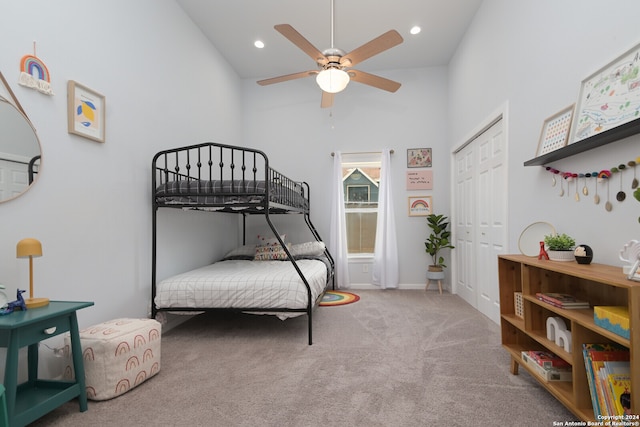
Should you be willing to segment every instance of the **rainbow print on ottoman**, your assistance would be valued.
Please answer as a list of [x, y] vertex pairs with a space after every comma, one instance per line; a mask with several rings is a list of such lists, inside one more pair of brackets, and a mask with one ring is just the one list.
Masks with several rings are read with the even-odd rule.
[[[159, 372], [160, 368], [161, 334], [161, 325], [158, 321], [151, 319], [139, 319], [123, 318], [105, 322], [80, 331], [80, 339], [83, 352], [87, 397], [93, 400], [107, 400], [118, 396], [139, 385]], [[64, 373], [65, 378], [74, 378], [70, 357]], [[65, 337], [65, 354], [69, 354], [70, 339]]]

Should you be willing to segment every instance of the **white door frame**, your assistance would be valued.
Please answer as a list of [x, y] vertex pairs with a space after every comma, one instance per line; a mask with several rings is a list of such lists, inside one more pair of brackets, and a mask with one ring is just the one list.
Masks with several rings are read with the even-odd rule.
[[[506, 176], [508, 177], [509, 173], [508, 168], [509, 151], [508, 112], [508, 102], [505, 102], [470, 132], [459, 144], [455, 145], [450, 154], [450, 182], [454, 184], [456, 171], [455, 166], [455, 158], [456, 154], [472, 142], [479, 136], [500, 120], [502, 119], [503, 123], [503, 130], [505, 137], [505, 155], [507, 160], [506, 165]], [[458, 279], [457, 275], [458, 269], [456, 263], [456, 257], [452, 256], [452, 277], [451, 279], [452, 293], [457, 294], [457, 287]], [[451, 224], [455, 224], [456, 201], [456, 197], [452, 197], [451, 200], [450, 212], [452, 212]], [[508, 214], [509, 206], [507, 202], [505, 216], [505, 226], [507, 230], [507, 236], [508, 236]], [[509, 238], [507, 237], [504, 248], [507, 254], [510, 252], [509, 243]], [[457, 241], [455, 231], [452, 226], [452, 241]], [[509, 187], [507, 179], [506, 187], [507, 195]]]

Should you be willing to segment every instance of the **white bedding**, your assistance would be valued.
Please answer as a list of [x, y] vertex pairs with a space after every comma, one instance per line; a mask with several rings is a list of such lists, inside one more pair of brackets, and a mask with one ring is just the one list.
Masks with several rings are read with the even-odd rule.
[[[249, 308], [275, 309], [280, 308], [298, 309], [307, 307], [308, 299], [306, 287], [290, 261], [267, 261], [225, 260], [165, 279], [158, 284], [155, 303], [158, 308]], [[327, 280], [327, 269], [325, 263], [319, 260], [302, 259], [296, 261], [309, 283], [313, 302], [324, 288]], [[291, 313], [277, 312], [279, 318], [293, 317], [305, 313]]]

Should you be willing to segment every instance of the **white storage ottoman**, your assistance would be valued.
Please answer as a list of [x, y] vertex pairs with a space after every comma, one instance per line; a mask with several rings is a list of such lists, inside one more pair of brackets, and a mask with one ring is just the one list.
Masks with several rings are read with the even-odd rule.
[[[83, 355], [85, 373], [87, 397], [93, 400], [106, 400], [119, 396], [142, 383], [159, 372], [161, 356], [161, 325], [158, 321], [151, 319], [137, 319], [123, 318], [105, 322], [79, 331]], [[73, 371], [70, 360], [63, 374], [67, 378], [72, 378]], [[69, 348], [70, 344], [69, 337], [65, 337], [65, 348]]]

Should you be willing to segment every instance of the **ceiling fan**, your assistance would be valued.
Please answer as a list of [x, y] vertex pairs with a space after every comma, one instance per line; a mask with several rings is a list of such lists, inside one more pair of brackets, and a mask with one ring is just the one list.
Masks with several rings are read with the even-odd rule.
[[322, 90], [321, 107], [325, 108], [333, 106], [334, 94], [343, 90], [351, 80], [391, 92], [397, 91], [402, 84], [373, 74], [349, 68], [403, 42], [403, 39], [397, 31], [391, 30], [370, 41], [350, 52], [346, 53], [342, 50], [334, 47], [334, 0], [331, 4], [331, 47], [321, 52], [290, 25], [286, 24], [275, 25], [274, 28], [313, 59], [318, 66], [318, 70], [310, 70], [262, 80], [256, 82], [263, 86], [315, 75], [318, 84]]

